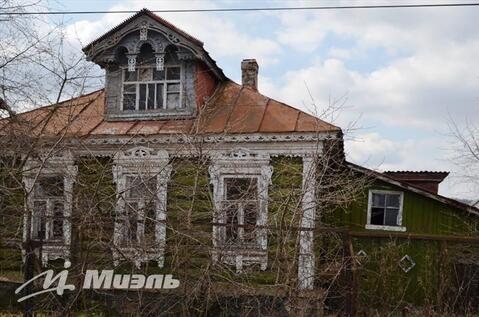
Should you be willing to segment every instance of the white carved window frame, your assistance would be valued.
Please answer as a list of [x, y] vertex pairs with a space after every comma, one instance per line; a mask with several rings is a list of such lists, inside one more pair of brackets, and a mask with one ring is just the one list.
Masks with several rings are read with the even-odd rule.
[[[114, 157], [113, 176], [117, 191], [115, 224], [114, 225], [114, 235], [113, 240], [114, 244], [112, 249], [113, 255], [114, 265], [117, 266], [121, 260], [128, 260], [134, 262], [136, 267], [140, 267], [142, 263], [153, 260], [156, 261], [159, 267], [163, 267], [164, 263], [164, 255], [166, 243], [167, 195], [167, 186], [171, 173], [171, 165], [169, 165], [169, 156], [167, 152], [163, 150], [157, 150], [145, 147], [136, 147], [125, 151], [117, 153]], [[128, 192], [127, 183], [127, 178], [133, 176], [140, 176], [144, 178], [156, 177], [155, 222], [155, 246], [150, 248], [129, 247], [122, 246], [121, 242], [124, 238], [125, 228], [120, 218], [125, 214], [126, 201], [123, 195]], [[137, 238], [144, 235], [144, 226], [139, 222], [137, 229]]]
[[[28, 159], [23, 169], [23, 181], [27, 195], [26, 200], [26, 209], [24, 215], [23, 240], [26, 241], [28, 237], [32, 238], [34, 227], [34, 222], [35, 214], [34, 203], [36, 199], [35, 194], [35, 187], [37, 182], [46, 177], [58, 176], [63, 178], [63, 235], [62, 239], [49, 240], [47, 239], [42, 241], [41, 261], [43, 266], [47, 265], [49, 260], [62, 259], [69, 261], [71, 254], [70, 250], [71, 246], [71, 221], [73, 201], [73, 186], [78, 172], [78, 168], [75, 164], [72, 154], [68, 151], [54, 154], [41, 154], [38, 159]], [[46, 227], [48, 231], [53, 224], [53, 217], [47, 219]], [[23, 256], [25, 260], [25, 250], [22, 250]]]
[[[237, 272], [241, 272], [244, 265], [256, 264], [260, 264], [261, 270], [266, 270], [267, 266], [267, 242], [268, 206], [268, 190], [271, 182], [272, 168], [270, 165], [270, 158], [268, 154], [253, 152], [247, 149], [240, 148], [227, 153], [216, 153], [212, 154], [213, 164], [209, 167], [210, 182], [213, 186], [213, 195], [215, 207], [215, 211], [213, 215], [213, 243], [212, 258], [214, 263], [222, 262], [226, 264], [235, 266]], [[233, 249], [224, 245], [226, 238], [226, 227], [227, 221], [226, 212], [222, 207], [226, 197], [225, 188], [225, 180], [231, 178], [256, 178], [257, 182], [258, 198], [258, 212], [256, 220], [256, 237], [258, 244], [258, 249], [252, 249], [237, 247]]]
[[[365, 228], [369, 230], [377, 230], [394, 231], [405, 232], [407, 227], [402, 226], [403, 219], [404, 193], [400, 191], [383, 190], [369, 189], [368, 199], [367, 222]], [[379, 225], [371, 224], [372, 211], [373, 205], [372, 207], [373, 202], [372, 199], [373, 194], [394, 195], [399, 195], [399, 207], [397, 219], [397, 225], [394, 226], [390, 225]]]

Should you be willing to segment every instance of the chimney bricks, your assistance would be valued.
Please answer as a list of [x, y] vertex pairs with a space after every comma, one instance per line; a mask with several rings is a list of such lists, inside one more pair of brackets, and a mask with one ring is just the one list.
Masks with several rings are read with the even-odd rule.
[[241, 62], [242, 78], [242, 86], [250, 88], [254, 90], [257, 90], [258, 82], [258, 71], [259, 67], [255, 59], [245, 59]]

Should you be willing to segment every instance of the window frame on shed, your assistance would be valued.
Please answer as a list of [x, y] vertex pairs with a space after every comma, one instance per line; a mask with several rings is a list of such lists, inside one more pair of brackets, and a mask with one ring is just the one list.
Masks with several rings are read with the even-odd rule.
[[[367, 219], [366, 223], [365, 228], [369, 230], [401, 231], [400, 232], [406, 231], [406, 227], [402, 225], [403, 221], [404, 192], [400, 191], [386, 190], [382, 190], [370, 189], [368, 196]], [[397, 225], [385, 225], [385, 219], [382, 225], [376, 224], [371, 223], [372, 218], [373, 200], [373, 194], [385, 195], [385, 202], [383, 207], [384, 209], [384, 220], [387, 213], [387, 195], [399, 195], [399, 203], [397, 219]]]

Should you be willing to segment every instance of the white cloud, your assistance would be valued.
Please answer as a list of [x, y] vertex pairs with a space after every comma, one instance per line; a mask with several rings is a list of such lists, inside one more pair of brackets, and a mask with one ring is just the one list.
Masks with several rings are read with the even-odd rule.
[[464, 177], [464, 170], [461, 171], [453, 162], [448, 152], [444, 150], [448, 145], [449, 139], [429, 138], [419, 140], [415, 139], [410, 139], [403, 141], [395, 141], [381, 136], [377, 133], [366, 133], [357, 135], [354, 139], [347, 139], [345, 143], [346, 152], [346, 156], [348, 160], [357, 164], [379, 171], [392, 171], [411, 170], [448, 171], [452, 173], [439, 185], [439, 193], [446, 196], [458, 198], [478, 199], [477, 190], [479, 184], [477, 180], [473, 181]]
[[318, 61], [309, 67], [287, 72], [282, 78], [283, 84], [276, 87], [268, 87], [267, 93], [272, 94], [278, 98], [311, 112], [308, 106], [309, 95], [306, 84], [319, 107], [326, 107], [331, 99], [347, 94], [349, 99], [348, 120], [361, 114], [371, 121], [380, 122], [396, 127], [410, 127], [435, 131], [445, 126], [445, 121], [449, 112], [462, 117], [468, 114], [478, 106], [479, 62], [475, 57], [479, 55], [479, 42], [460, 48], [452, 48], [434, 53], [419, 53], [412, 57], [396, 59], [386, 66], [365, 75], [350, 69], [339, 59], [330, 58], [324, 61]]

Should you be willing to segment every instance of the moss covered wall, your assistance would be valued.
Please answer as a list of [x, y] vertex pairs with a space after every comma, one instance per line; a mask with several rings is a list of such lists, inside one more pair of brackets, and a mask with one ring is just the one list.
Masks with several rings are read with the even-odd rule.
[[116, 186], [113, 181], [112, 168], [112, 161], [108, 158], [82, 158], [77, 161], [78, 168], [78, 172], [74, 188], [74, 193], [72, 219], [72, 253], [73, 261], [77, 260], [89, 266], [111, 267], [112, 261], [110, 247], [113, 240], [113, 232], [115, 217], [116, 195]]
[[[172, 273], [182, 281], [192, 280], [207, 284], [211, 282], [245, 283], [251, 286], [272, 285], [293, 286], [297, 275], [298, 228], [301, 211], [302, 162], [300, 158], [274, 157], [271, 162], [273, 168], [272, 183], [269, 188], [268, 237], [268, 269], [262, 273], [256, 265], [245, 274], [237, 275], [231, 267], [212, 265], [211, 261], [213, 206], [212, 189], [209, 183], [208, 167], [211, 161], [199, 159], [173, 159], [171, 179], [168, 185], [167, 220], [167, 237], [165, 267], [159, 270], [155, 264], [149, 264], [147, 271], [151, 273], [165, 272]], [[400, 301], [417, 302], [433, 302], [437, 300], [440, 260], [440, 242], [411, 240], [391, 238], [352, 238], [353, 253], [363, 250], [368, 254], [367, 260], [358, 267], [358, 298], [361, 302], [370, 303], [383, 307], [392, 307]], [[115, 214], [116, 195], [112, 175], [112, 163], [110, 159], [86, 159], [78, 159], [79, 171], [74, 189], [73, 240], [73, 261], [97, 268], [112, 268], [111, 247]], [[463, 212], [414, 193], [404, 191], [403, 223], [408, 233], [437, 234], [477, 235], [477, 219]], [[317, 261], [317, 286], [326, 287], [334, 280], [336, 287], [331, 293], [340, 298], [344, 297], [344, 290], [348, 282], [333, 273], [342, 265], [347, 254], [341, 235], [324, 236], [318, 233], [315, 238], [315, 246]], [[320, 215], [317, 225], [338, 227], [364, 232], [367, 216], [367, 189], [362, 196], [346, 209]], [[14, 186], [16, 190], [14, 195], [3, 195], [0, 201], [4, 218], [2, 223], [1, 242], [12, 235], [20, 238], [23, 207], [22, 189]], [[8, 272], [21, 272], [21, 251], [0, 244], [0, 274], [4, 276]], [[450, 278], [455, 259], [464, 255], [463, 248], [456, 244], [449, 244], [448, 256], [443, 259], [442, 274]], [[404, 254], [410, 255], [417, 264], [409, 273], [404, 273], [397, 264]], [[375, 189], [402, 190], [391, 185], [377, 181], [370, 187]], [[123, 266], [117, 270], [130, 272], [136, 270], [131, 266]], [[453, 289], [453, 283], [449, 283], [448, 288], [440, 291], [446, 293]], [[0, 178], [4, 185], [7, 179]]]
[[[445, 294], [452, 293], [459, 294], [457, 287], [457, 276], [454, 264], [464, 260], [469, 261], [476, 259], [479, 254], [477, 247], [469, 246], [465, 248], [465, 243], [449, 242], [445, 243], [434, 239], [429, 240], [396, 238], [393, 231], [391, 237], [360, 237], [352, 239], [353, 255], [362, 250], [368, 255], [364, 258], [360, 257], [361, 263], [357, 266], [358, 298], [359, 303], [383, 311], [391, 311], [406, 303], [427, 304], [436, 305], [441, 301], [443, 305], [454, 306], [454, 303], [447, 303], [448, 299], [455, 298]], [[424, 235], [442, 235], [479, 236], [478, 217], [456, 208], [441, 203], [434, 200], [380, 181], [375, 180], [353, 204], [346, 210], [337, 210], [324, 216], [322, 225], [346, 228], [355, 232], [371, 233], [380, 232], [387, 235], [387, 231], [366, 229], [368, 201], [368, 189], [373, 189], [399, 191], [404, 193], [402, 225], [406, 227], [406, 233]], [[321, 262], [325, 257], [324, 242], [330, 240], [335, 241], [328, 252], [346, 254], [342, 244], [342, 237], [337, 236], [331, 239], [331, 235], [321, 234], [316, 237], [316, 249], [319, 256], [317, 278], [327, 284], [332, 282], [323, 274], [327, 263]], [[416, 264], [407, 274], [400, 268], [399, 263], [404, 255], [409, 255]], [[336, 287], [347, 289], [345, 284]], [[340, 258], [336, 262], [343, 262]]]
[[21, 160], [10, 157], [2, 157], [0, 160], [0, 276], [4, 276], [7, 280], [15, 281], [22, 278], [22, 274], [21, 270], [22, 264], [21, 251], [17, 248], [11, 247], [18, 244], [22, 239], [23, 227], [22, 227], [24, 207], [24, 189], [21, 179]]

